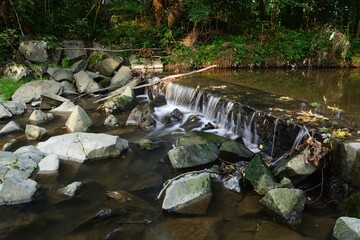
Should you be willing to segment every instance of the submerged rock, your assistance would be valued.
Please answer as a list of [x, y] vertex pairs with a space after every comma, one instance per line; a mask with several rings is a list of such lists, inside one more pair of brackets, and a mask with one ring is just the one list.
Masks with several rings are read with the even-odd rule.
[[298, 189], [294, 189], [278, 188], [279, 189], [274, 189], [267, 192], [265, 196], [259, 201], [261, 205], [274, 214], [280, 217], [284, 220], [289, 224], [293, 226], [299, 226], [301, 222], [302, 216], [302, 212], [304, 208], [306, 200], [306, 195], [303, 191]]
[[70, 197], [73, 197], [80, 191], [82, 184], [81, 182], [74, 182], [66, 186], [65, 187], [58, 190], [59, 193], [66, 195]]
[[360, 219], [356, 218], [346, 217], [341, 217], [336, 221], [335, 226], [333, 232], [333, 236], [338, 240], [356, 240], [360, 239]]
[[38, 81], [34, 81], [27, 83], [26, 83], [16, 90], [14, 94], [12, 96], [12, 100], [22, 102], [28, 103], [32, 101], [36, 101], [41, 99], [40, 98], [42, 94], [51, 94], [60, 95], [64, 93], [64, 88], [62, 84], [58, 82], [54, 81], [46, 80], [36, 80]]
[[213, 143], [209, 143], [207, 144], [200, 144], [184, 146], [179, 146], [169, 150], [168, 154], [172, 167], [176, 169], [186, 168], [198, 166], [207, 164], [216, 161], [218, 157], [218, 147]]
[[0, 205], [11, 205], [25, 203], [30, 202], [36, 191], [38, 187], [38, 184], [33, 180], [27, 178], [23, 178], [23, 176], [14, 174], [4, 180], [0, 185]]
[[107, 116], [107, 117], [104, 121], [104, 125], [109, 126], [113, 126], [111, 127], [118, 126], [119, 124], [119, 120], [113, 115], [111, 114]]
[[128, 143], [127, 141], [116, 136], [105, 134], [86, 133], [82, 132], [78, 132], [76, 133], [72, 133], [56, 136], [49, 138], [47, 141], [38, 143], [38, 148], [42, 151], [46, 153], [54, 153], [58, 155], [60, 159], [73, 161], [81, 163], [87, 160], [91, 160], [107, 158], [118, 156], [123, 152], [128, 149]]
[[172, 212], [187, 214], [205, 214], [212, 197], [211, 182], [209, 173], [204, 172], [204, 173], [195, 174], [191, 173], [184, 176], [178, 179], [172, 180], [169, 186], [167, 186], [164, 199], [163, 201], [162, 208], [167, 211]]
[[91, 125], [92, 125], [92, 122], [90, 118], [85, 111], [81, 107], [77, 105], [67, 120], [65, 124], [71, 132], [86, 132]]
[[158, 144], [153, 142], [149, 139], [141, 139], [137, 140], [133, 143], [137, 146], [142, 150], [146, 150], [148, 151], [159, 147], [159, 145]]

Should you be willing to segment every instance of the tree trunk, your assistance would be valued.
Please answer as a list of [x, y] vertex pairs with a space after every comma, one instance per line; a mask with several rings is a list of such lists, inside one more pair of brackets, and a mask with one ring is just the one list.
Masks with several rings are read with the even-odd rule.
[[158, 25], [161, 23], [163, 10], [164, 10], [164, 6], [162, 0], [154, 0], [152, 1], [153, 13], [157, 26]]
[[356, 37], [360, 37], [360, 17], [359, 19], [357, 27], [356, 36]]
[[9, 1], [7, 0], [0, 0], [0, 15], [3, 19], [6, 26], [7, 27], [9, 28], [10, 26], [10, 12]]

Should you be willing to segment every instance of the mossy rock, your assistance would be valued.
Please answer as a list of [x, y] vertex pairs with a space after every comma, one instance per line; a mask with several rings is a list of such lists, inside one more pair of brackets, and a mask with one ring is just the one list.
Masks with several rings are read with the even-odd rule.
[[357, 193], [354, 193], [340, 204], [340, 208], [341, 210], [346, 216], [360, 218], [360, 192], [355, 192]]
[[219, 136], [213, 133], [204, 132], [200, 131], [194, 131], [192, 132], [187, 134], [177, 139], [175, 146], [186, 146], [198, 144], [205, 144], [209, 143], [220, 144], [224, 142], [229, 141], [229, 139], [221, 136]]

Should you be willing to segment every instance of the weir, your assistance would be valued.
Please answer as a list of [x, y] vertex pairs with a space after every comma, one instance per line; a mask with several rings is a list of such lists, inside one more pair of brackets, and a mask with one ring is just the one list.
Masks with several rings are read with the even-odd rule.
[[[166, 87], [164, 94], [168, 104], [159, 108], [155, 108], [155, 116], [162, 132], [166, 131], [169, 132], [182, 128], [186, 122], [188, 117], [195, 114], [200, 120], [203, 128], [209, 121], [216, 129], [206, 130], [233, 138], [241, 137], [248, 148], [255, 152], [261, 151], [273, 159], [279, 157], [286, 152], [291, 150], [297, 137], [300, 127], [276, 117], [264, 111], [242, 103], [237, 101], [230, 100], [213, 92], [208, 92], [199, 88], [190, 87], [171, 82], [169, 82]], [[176, 108], [180, 109], [184, 115], [184, 119], [180, 122], [166, 129], [163, 124], [160, 123], [164, 116], [168, 114]]]

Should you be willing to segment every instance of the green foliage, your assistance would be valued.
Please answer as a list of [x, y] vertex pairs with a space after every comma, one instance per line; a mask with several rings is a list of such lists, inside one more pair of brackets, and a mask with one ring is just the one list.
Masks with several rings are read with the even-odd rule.
[[23, 81], [18, 82], [14, 82], [14, 80], [8, 77], [3, 77], [1, 78], [0, 79], [0, 94], [2, 98], [2, 99], [7, 100], [11, 99], [11, 97], [16, 90], [23, 84]]
[[360, 192], [356, 192], [346, 199], [340, 204], [340, 208], [341, 210], [346, 216], [360, 218]]
[[71, 65], [71, 59], [70, 61], [69, 57], [65, 56], [67, 57], [64, 57], [61, 61], [61, 67], [64, 68], [69, 68]]
[[15, 47], [18, 43], [18, 38], [19, 38], [17, 30], [11, 28], [7, 28], [0, 32], [0, 62], [4, 62], [8, 50], [13, 49], [15, 49]]

